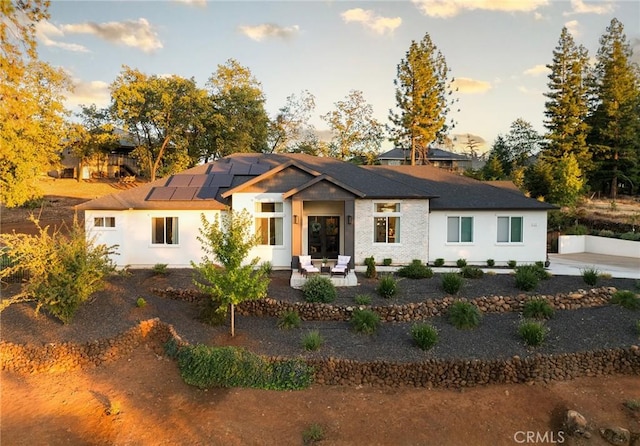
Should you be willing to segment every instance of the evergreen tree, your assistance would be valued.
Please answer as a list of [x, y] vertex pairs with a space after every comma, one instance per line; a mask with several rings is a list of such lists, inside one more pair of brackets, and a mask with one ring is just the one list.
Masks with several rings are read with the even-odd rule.
[[503, 175], [507, 177], [510, 176], [513, 165], [513, 156], [510, 149], [503, 135], [498, 135], [496, 139], [493, 144], [489, 154], [489, 158], [495, 158], [500, 164], [500, 169]]
[[589, 171], [591, 164], [591, 155], [588, 149], [586, 141], [588, 126], [586, 122], [588, 111], [588, 53], [582, 46], [577, 46], [567, 28], [563, 27], [558, 44], [553, 53], [553, 62], [547, 66], [551, 71], [548, 84], [549, 92], [544, 94], [549, 99], [545, 104], [545, 126], [548, 131], [546, 135], [547, 144], [542, 155], [550, 160], [561, 160], [566, 154], [573, 154], [582, 172]]
[[600, 47], [598, 51], [593, 95], [594, 100], [589, 121], [592, 128], [589, 138], [597, 168], [591, 178], [592, 185], [599, 190], [609, 189], [610, 197], [615, 200], [618, 193], [619, 182], [635, 187], [640, 179], [638, 175], [640, 143], [640, 83], [637, 67], [631, 61], [632, 52], [623, 30], [623, 24], [614, 18], [600, 40]]
[[447, 118], [452, 102], [449, 97], [452, 94], [448, 77], [450, 71], [442, 54], [433, 43], [427, 32], [420, 42], [412, 41], [404, 59], [397, 65], [397, 78], [393, 81], [396, 88], [396, 104], [398, 112], [390, 111], [390, 120], [394, 124], [393, 135], [394, 142], [398, 145], [405, 146], [409, 145], [411, 149], [411, 165], [415, 165], [417, 161], [422, 164], [426, 164], [429, 144], [441, 138], [452, 127], [454, 123], [447, 124]]
[[500, 161], [495, 153], [491, 153], [487, 161], [482, 169], [482, 177], [486, 180], [500, 180], [505, 177], [501, 162]]

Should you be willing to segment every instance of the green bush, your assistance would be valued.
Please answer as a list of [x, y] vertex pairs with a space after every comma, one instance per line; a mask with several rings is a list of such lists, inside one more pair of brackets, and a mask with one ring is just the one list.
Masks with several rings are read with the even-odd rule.
[[622, 240], [639, 241], [640, 241], [640, 232], [636, 233], [637, 232], [627, 232], [622, 234], [621, 233], [620, 237]]
[[486, 263], [488, 267], [494, 267], [495, 265], [495, 260], [493, 259], [487, 259]]
[[318, 330], [311, 330], [302, 336], [302, 344], [305, 350], [310, 351], [314, 351], [319, 349], [324, 343], [324, 339]]
[[212, 347], [199, 344], [182, 347], [178, 349], [176, 355], [181, 376], [186, 383], [202, 388], [219, 387], [244, 387], [279, 390], [298, 389], [306, 388], [311, 384], [313, 371], [303, 360], [293, 360], [269, 361], [243, 348], [231, 347]]
[[211, 298], [208, 298], [201, 301], [199, 308], [199, 314], [198, 319], [204, 323], [213, 326], [218, 326], [223, 325], [226, 321], [228, 307], [224, 305], [220, 302]]
[[540, 319], [547, 319], [553, 317], [554, 313], [554, 310], [547, 300], [540, 298], [536, 298], [528, 301], [524, 304], [523, 311], [523, 316], [527, 318]]
[[619, 290], [614, 293], [610, 300], [612, 304], [617, 304], [627, 309], [634, 310], [640, 309], [640, 298], [637, 297], [636, 294], [631, 291], [627, 290]]
[[390, 298], [396, 295], [398, 286], [397, 285], [397, 280], [391, 275], [389, 274], [382, 277], [378, 285], [377, 290], [378, 294], [384, 298]]
[[515, 284], [518, 289], [525, 291], [531, 291], [535, 289], [539, 283], [539, 279], [537, 274], [533, 270], [529, 269], [523, 269], [517, 268], [515, 276]]
[[594, 286], [596, 285], [599, 278], [599, 272], [597, 269], [593, 268], [586, 268], [581, 271], [581, 273], [583, 280], [587, 285]]
[[517, 264], [517, 261], [515, 260], [509, 260], [507, 263], [508, 267], [511, 268], [515, 268]]
[[433, 270], [429, 266], [425, 265], [422, 261], [418, 259], [414, 259], [410, 264], [403, 267], [399, 268], [397, 272], [398, 276], [413, 279], [418, 279], [429, 278], [433, 277]]
[[604, 229], [598, 232], [598, 236], [611, 238], [615, 237], [615, 233], [613, 231]]
[[147, 303], [145, 299], [143, 297], [139, 297], [136, 301], [136, 306], [139, 308], [143, 308], [145, 307]]
[[390, 258], [384, 258], [383, 261], [383, 265], [386, 266], [390, 266], [392, 263], [392, 259]]
[[440, 267], [444, 266], [445, 262], [446, 261], [442, 258], [436, 258], [434, 262], [434, 266], [439, 267]]
[[469, 329], [477, 327], [480, 323], [482, 317], [478, 307], [468, 302], [462, 301], [457, 301], [450, 306], [447, 312], [448, 319], [450, 323], [459, 329]]
[[299, 327], [301, 323], [301, 319], [297, 311], [293, 310], [285, 310], [281, 315], [278, 321], [278, 328], [287, 330]]
[[364, 310], [356, 309], [353, 313], [350, 322], [354, 330], [361, 333], [370, 334], [374, 333], [377, 329], [380, 322], [380, 316], [375, 312], [371, 310]]
[[456, 261], [456, 265], [460, 268], [461, 268], [467, 265], [467, 263], [466, 259], [462, 258], [461, 258]]
[[308, 278], [302, 287], [302, 291], [307, 302], [316, 302], [329, 303], [334, 301], [337, 296], [337, 291], [330, 278], [318, 275], [315, 275]]
[[411, 334], [414, 341], [422, 350], [429, 350], [437, 343], [438, 339], [438, 333], [436, 329], [432, 326], [426, 323], [417, 323], [412, 326], [411, 330]]
[[523, 321], [518, 328], [518, 332], [520, 336], [527, 345], [532, 346], [538, 346], [543, 343], [547, 333], [546, 329], [542, 323], [535, 321]]
[[371, 304], [372, 299], [371, 296], [364, 294], [357, 294], [354, 299], [356, 304], [361, 305], [367, 305]]
[[47, 203], [47, 202], [44, 197], [37, 197], [29, 199], [23, 203], [21, 207], [26, 209], [33, 210], [43, 208]]
[[272, 273], [273, 269], [272, 263], [269, 261], [265, 261], [260, 265], [260, 269], [264, 272], [264, 274], [268, 276]]
[[581, 225], [577, 224], [579, 225], [574, 225], [567, 228], [565, 232], [566, 235], [587, 235], [589, 234], [589, 230], [585, 225]]
[[377, 273], [376, 269], [375, 260], [373, 256], [365, 258], [364, 262], [367, 267], [365, 274], [366, 278], [377, 278]]
[[442, 287], [445, 292], [449, 294], [454, 295], [458, 293], [461, 288], [463, 284], [463, 278], [459, 274], [455, 273], [446, 273], [442, 275]]
[[324, 429], [320, 424], [314, 423], [309, 426], [302, 434], [303, 440], [303, 446], [310, 446], [318, 442], [322, 441], [325, 437]]
[[158, 263], [153, 266], [152, 271], [155, 275], [166, 275], [168, 271], [167, 269], [168, 265], [166, 264], [165, 264]]
[[482, 278], [484, 274], [484, 273], [480, 268], [476, 267], [469, 266], [465, 266], [460, 269], [460, 275], [465, 278], [474, 279]]

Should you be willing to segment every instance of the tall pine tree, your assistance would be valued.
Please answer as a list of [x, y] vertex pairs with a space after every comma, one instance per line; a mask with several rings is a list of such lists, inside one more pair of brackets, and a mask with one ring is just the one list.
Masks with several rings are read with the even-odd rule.
[[450, 110], [451, 102], [451, 85], [448, 79], [449, 71], [445, 58], [433, 43], [427, 32], [420, 42], [412, 41], [404, 59], [397, 65], [397, 77], [394, 81], [396, 88], [396, 104], [398, 112], [390, 111], [390, 119], [395, 126], [393, 133], [394, 142], [399, 145], [411, 145], [411, 164], [415, 165], [417, 161], [422, 164], [426, 164], [429, 144], [443, 137], [453, 124], [447, 124], [447, 115]]

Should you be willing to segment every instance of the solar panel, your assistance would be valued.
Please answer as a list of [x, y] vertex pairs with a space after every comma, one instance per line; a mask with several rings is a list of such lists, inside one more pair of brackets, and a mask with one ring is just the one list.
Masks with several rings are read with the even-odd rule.
[[224, 173], [218, 173], [214, 175], [210, 175], [210, 181], [206, 185], [206, 187], [226, 187], [230, 186], [233, 179], [233, 175]]
[[189, 186], [189, 184], [193, 177], [193, 175], [178, 174], [173, 176], [172, 176], [168, 185], [168, 186], [177, 187], [184, 187]]
[[270, 170], [269, 166], [265, 164], [252, 164], [250, 170], [249, 174], [252, 175], [260, 175]]
[[219, 162], [210, 166], [210, 168], [207, 173], [219, 173], [217, 172], [224, 173], [228, 173], [231, 168], [231, 164], [227, 162], [228, 163], [223, 163]]
[[215, 199], [218, 193], [219, 188], [217, 187], [204, 187], [199, 189], [195, 196], [196, 199]]
[[188, 201], [192, 200], [194, 196], [199, 189], [198, 187], [179, 187], [181, 188], [176, 188], [175, 193], [171, 196], [170, 201]]
[[200, 187], [205, 185], [209, 178], [209, 175], [205, 174], [200, 174], [196, 175], [193, 175], [193, 176], [189, 184], [190, 187]]
[[249, 174], [251, 168], [251, 164], [240, 163], [234, 162], [229, 173], [235, 175], [245, 175]]
[[148, 198], [149, 201], [155, 201], [170, 200], [172, 195], [176, 191], [177, 187], [154, 187], [151, 192]]

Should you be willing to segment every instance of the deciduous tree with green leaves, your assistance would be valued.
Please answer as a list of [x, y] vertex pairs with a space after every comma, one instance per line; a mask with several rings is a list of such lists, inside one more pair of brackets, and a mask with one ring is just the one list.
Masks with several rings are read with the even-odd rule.
[[408, 51], [397, 67], [397, 77], [394, 81], [396, 89], [396, 103], [397, 111], [390, 110], [390, 119], [394, 126], [392, 130], [393, 140], [397, 145], [411, 148], [411, 165], [420, 164], [426, 164], [429, 144], [442, 138], [454, 126], [453, 121], [447, 121], [447, 117], [453, 102], [451, 98], [452, 92], [449, 71], [445, 58], [432, 41], [428, 32], [420, 42], [412, 41]]
[[315, 96], [309, 92], [305, 90], [298, 95], [292, 94], [286, 98], [286, 104], [279, 109], [278, 113], [273, 120], [269, 122], [268, 144], [270, 153], [285, 153], [300, 152], [303, 148], [317, 146], [318, 144], [314, 126], [308, 122], [315, 107]]
[[235, 336], [235, 324], [234, 311], [235, 305], [247, 300], [253, 300], [265, 297], [269, 282], [266, 272], [263, 268], [258, 267], [259, 258], [247, 259], [250, 251], [259, 241], [259, 236], [254, 232], [251, 215], [245, 210], [239, 211], [228, 209], [213, 221], [209, 222], [204, 214], [201, 215], [201, 223], [200, 234], [197, 238], [200, 243], [205, 254], [200, 263], [190, 262], [198, 274], [194, 282], [198, 288], [209, 295], [214, 302], [220, 302], [219, 311], [226, 314], [228, 307], [231, 312], [231, 336]]

